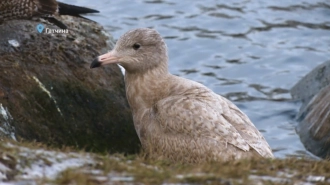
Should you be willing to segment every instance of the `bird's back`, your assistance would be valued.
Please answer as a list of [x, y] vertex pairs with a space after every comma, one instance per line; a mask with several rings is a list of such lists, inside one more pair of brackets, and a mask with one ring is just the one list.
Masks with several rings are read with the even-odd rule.
[[98, 13], [99, 11], [92, 9], [58, 2], [55, 0], [0, 0], [0, 23], [5, 21], [17, 19], [30, 19], [34, 17], [40, 17], [45, 19], [63, 29], [67, 29], [67, 26], [59, 20], [54, 17], [57, 15], [69, 15], [79, 17], [81, 17], [80, 14], [93, 13]]
[[[151, 124], [146, 127], [150, 129], [150, 135], [157, 136], [151, 140], [153, 143], [150, 150], [163, 149], [160, 153], [167, 154], [167, 159], [172, 157], [189, 160], [189, 156], [194, 160], [203, 160], [207, 152], [212, 159], [246, 158], [259, 155], [263, 157], [274, 157], [268, 144], [260, 133], [246, 115], [242, 112], [231, 102], [225, 98], [216, 94], [206, 87], [199, 83], [178, 77], [174, 76], [169, 81], [170, 94], [158, 101], [150, 111], [148, 119]], [[188, 152], [179, 158], [183, 151]]]
[[0, 3], [0, 20], [5, 21], [15, 19], [28, 19], [33, 17], [34, 16], [43, 16], [52, 15], [56, 13], [58, 7], [57, 6], [57, 2], [54, 0], [2, 0]]

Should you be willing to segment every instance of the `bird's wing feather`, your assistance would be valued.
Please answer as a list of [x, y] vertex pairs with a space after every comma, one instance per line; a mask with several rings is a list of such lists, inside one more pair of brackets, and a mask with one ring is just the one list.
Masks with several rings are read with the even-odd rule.
[[[226, 101], [229, 109], [226, 110], [230, 111], [228, 113], [224, 113], [223, 115], [238, 131], [243, 138], [247, 141], [249, 145], [257, 151], [261, 156], [268, 157], [273, 157], [272, 151], [270, 147], [263, 136], [262, 135], [257, 129], [247, 116], [247, 115], [242, 112], [237, 106], [228, 100], [224, 98], [222, 100]], [[226, 116], [229, 115], [231, 116]]]
[[[249, 151], [250, 147], [256, 150], [261, 156], [268, 157], [273, 157], [270, 147], [264, 138], [246, 115], [238, 109], [238, 107], [225, 98], [212, 92], [212, 91], [203, 86], [198, 84], [196, 87], [188, 89], [187, 91], [179, 95], [168, 97], [158, 102], [155, 106], [155, 113], [161, 128], [166, 132], [185, 134], [194, 137], [203, 137], [218, 142], [224, 142], [229, 143], [245, 151]], [[162, 115], [168, 115], [165, 117]]]
[[216, 142], [229, 143], [245, 151], [249, 151], [250, 148], [248, 144], [237, 130], [223, 115], [228, 110], [227, 102], [222, 99], [217, 97], [217, 95], [208, 90], [207, 90], [197, 88], [186, 92], [184, 95], [171, 96], [159, 101], [154, 108], [154, 112], [160, 126], [164, 132], [181, 134], [189, 136], [193, 138], [198, 137], [207, 138]]
[[58, 4], [56, 0], [39, 0], [34, 2], [38, 3], [37, 4], [37, 8], [35, 12], [34, 11], [34, 15], [47, 15], [51, 16], [55, 14], [56, 13], [58, 8]]

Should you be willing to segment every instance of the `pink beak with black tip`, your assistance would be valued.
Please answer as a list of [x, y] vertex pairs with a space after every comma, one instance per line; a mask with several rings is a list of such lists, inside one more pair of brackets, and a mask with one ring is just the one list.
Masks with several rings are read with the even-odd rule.
[[98, 57], [94, 59], [95, 60], [91, 63], [90, 68], [94, 68], [99, 67], [103, 65], [115, 63], [117, 63], [119, 59], [120, 58], [115, 56], [113, 51], [111, 51]]

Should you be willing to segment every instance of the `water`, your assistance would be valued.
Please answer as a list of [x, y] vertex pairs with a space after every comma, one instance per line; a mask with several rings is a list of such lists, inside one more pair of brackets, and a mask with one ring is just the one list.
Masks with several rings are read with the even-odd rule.
[[210, 0], [202, 1], [150, 0], [123, 0], [119, 1], [107, 0], [99, 0], [92, 3], [87, 0], [68, 0], [65, 2], [86, 6], [100, 10], [100, 14], [88, 17], [103, 25], [107, 31], [117, 38], [129, 29], [140, 27], [152, 27], [156, 29], [165, 37], [169, 50], [171, 73], [185, 77], [202, 83], [216, 92], [230, 99], [246, 113], [257, 127], [264, 135], [274, 151], [276, 157], [309, 155], [304, 148], [295, 132], [294, 128], [297, 124], [294, 120], [299, 108], [300, 104], [291, 100], [289, 89], [303, 76], [316, 66], [330, 58], [330, 2], [325, 0], [285, 0], [275, 1], [253, 0]]

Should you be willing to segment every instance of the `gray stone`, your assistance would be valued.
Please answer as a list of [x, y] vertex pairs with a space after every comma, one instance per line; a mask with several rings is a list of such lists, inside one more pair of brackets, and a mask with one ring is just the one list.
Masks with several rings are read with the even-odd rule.
[[303, 110], [299, 113], [298, 120], [300, 121], [296, 129], [299, 135], [302, 142], [306, 148], [308, 150], [319, 157], [326, 158], [330, 157], [330, 92], [330, 86], [326, 86], [328, 87], [323, 88], [320, 92], [316, 94]]
[[313, 97], [315, 95], [323, 88], [330, 84], [330, 61], [328, 61], [318, 66], [305, 76], [293, 87], [292, 88], [290, 92], [294, 100], [301, 100], [303, 103], [301, 109], [305, 109], [304, 108], [307, 104]]
[[[95, 57], [111, 49], [115, 43], [105, 32], [102, 27], [93, 22], [79, 18], [63, 16], [59, 18], [69, 27], [68, 33], [60, 34], [37, 33], [36, 26], [41, 22], [25, 20], [8, 21], [0, 25], [0, 136], [46, 143], [55, 146], [72, 146], [85, 149], [90, 151], [134, 153], [139, 151], [140, 143], [134, 128], [130, 109], [126, 100], [123, 77], [118, 66], [114, 65], [92, 70], [88, 67]], [[59, 28], [44, 22], [45, 28], [55, 29]]]
[[303, 78], [292, 88], [291, 92], [293, 99], [301, 100], [303, 103], [297, 116], [298, 124], [296, 130], [302, 142], [307, 150], [316, 155], [323, 158], [327, 158], [330, 157], [330, 84], [330, 61], [323, 64], [319, 65]]

